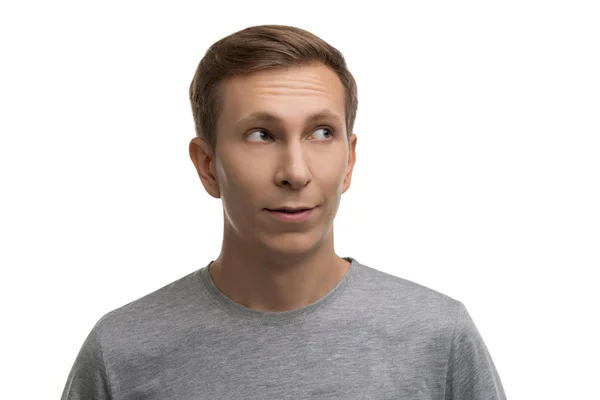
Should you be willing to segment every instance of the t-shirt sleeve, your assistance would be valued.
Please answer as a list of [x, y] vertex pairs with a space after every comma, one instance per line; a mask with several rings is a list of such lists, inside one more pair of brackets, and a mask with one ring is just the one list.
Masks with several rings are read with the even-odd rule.
[[498, 373], [488, 350], [479, 332], [464, 305], [460, 302], [451, 345], [446, 384], [446, 393], [445, 400], [506, 400], [506, 396]]
[[100, 320], [94, 327], [85, 340], [76, 358], [69, 375], [60, 400], [112, 400], [110, 385], [104, 360], [102, 346], [100, 338]]

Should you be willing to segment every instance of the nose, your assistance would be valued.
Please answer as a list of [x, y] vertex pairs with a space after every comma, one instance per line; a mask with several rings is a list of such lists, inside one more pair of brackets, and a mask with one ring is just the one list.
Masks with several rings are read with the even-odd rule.
[[280, 187], [289, 189], [298, 190], [308, 185], [312, 178], [309, 167], [306, 161], [306, 156], [303, 150], [301, 143], [291, 143], [283, 149], [282, 147], [278, 168], [275, 175], [275, 184]]

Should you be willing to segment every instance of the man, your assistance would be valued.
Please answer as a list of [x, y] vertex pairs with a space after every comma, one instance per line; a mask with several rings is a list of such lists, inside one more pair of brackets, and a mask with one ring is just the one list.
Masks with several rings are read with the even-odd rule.
[[215, 43], [201, 60], [189, 90], [197, 134], [188, 147], [191, 159], [208, 194], [222, 200], [224, 220], [223, 246], [218, 257], [195, 272], [103, 316], [94, 327], [79, 352], [61, 398], [66, 399], [380, 399], [505, 399], [505, 393], [490, 355], [463, 303], [412, 282], [373, 269], [350, 257], [340, 258], [334, 251], [333, 223], [342, 194], [349, 188], [356, 159], [357, 136], [352, 133], [358, 103], [356, 85], [340, 52], [312, 34], [298, 28], [271, 25], [247, 28]]

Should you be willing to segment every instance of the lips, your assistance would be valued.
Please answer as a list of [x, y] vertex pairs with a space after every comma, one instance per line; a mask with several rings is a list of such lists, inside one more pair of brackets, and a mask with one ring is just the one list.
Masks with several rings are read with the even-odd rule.
[[271, 215], [281, 222], [292, 223], [298, 223], [308, 221], [315, 207], [311, 208], [285, 208], [271, 209], [267, 209]]
[[312, 207], [307, 207], [305, 208], [283, 208], [271, 209], [271, 211], [285, 212], [288, 213], [298, 213], [304, 211], [306, 211], [312, 209]]

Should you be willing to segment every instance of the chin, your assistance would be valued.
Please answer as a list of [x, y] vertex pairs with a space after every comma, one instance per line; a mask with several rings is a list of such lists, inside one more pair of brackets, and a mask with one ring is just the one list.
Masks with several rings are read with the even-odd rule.
[[265, 244], [269, 252], [285, 257], [287, 256], [292, 257], [304, 256], [305, 254], [313, 252], [322, 244], [323, 240], [319, 240], [314, 234], [312, 235], [308, 233], [286, 233], [284, 234], [279, 234], [270, 238]]

